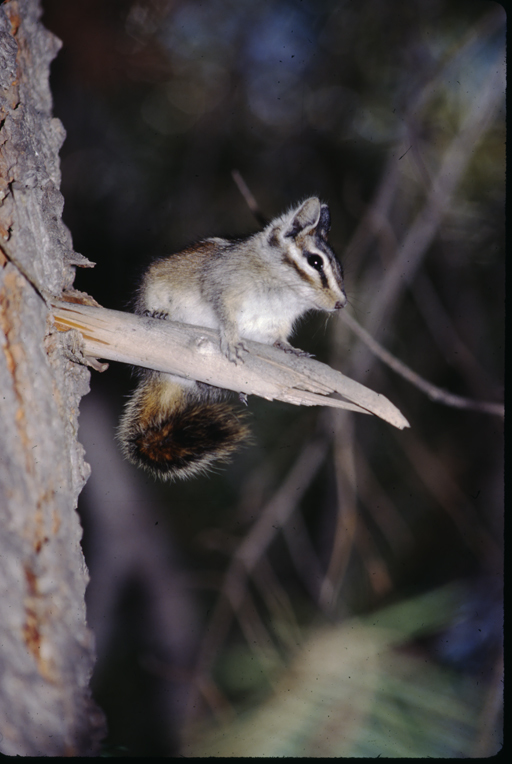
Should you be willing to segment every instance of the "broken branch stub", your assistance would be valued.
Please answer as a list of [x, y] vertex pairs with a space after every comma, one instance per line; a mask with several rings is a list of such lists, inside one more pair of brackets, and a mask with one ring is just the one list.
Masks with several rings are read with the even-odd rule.
[[148, 368], [207, 383], [214, 386], [271, 400], [279, 400], [297, 405], [320, 405], [346, 409], [378, 416], [399, 429], [410, 426], [404, 416], [388, 399], [314, 359], [290, 354], [272, 346], [246, 340], [249, 352], [244, 355], [243, 363], [233, 364], [221, 353], [218, 333], [211, 329], [155, 319], [93, 306], [59, 302], [53, 302], [56, 328], [62, 331], [77, 330], [82, 335], [84, 355]]

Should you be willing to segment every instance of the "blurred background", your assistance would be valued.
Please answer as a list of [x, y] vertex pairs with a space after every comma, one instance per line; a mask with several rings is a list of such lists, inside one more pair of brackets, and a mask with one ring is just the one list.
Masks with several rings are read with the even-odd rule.
[[[503, 422], [499, 405], [456, 407], [435, 402], [376, 358], [342, 318], [317, 315], [303, 321], [291, 342], [394, 401], [412, 426], [401, 433], [377, 418], [248, 399], [254, 443], [209, 476], [174, 485], [157, 483], [122, 460], [114, 438], [119, 414], [135, 380], [129, 369], [113, 363], [105, 374], [92, 373], [91, 392], [83, 401], [79, 434], [93, 471], [81, 498], [84, 550], [91, 575], [88, 596], [89, 622], [96, 635], [98, 661], [92, 688], [110, 724], [104, 755], [489, 756], [501, 746], [502, 650]], [[504, 92], [505, 12], [489, 0], [210, 0], [43, 0], [44, 22], [64, 43], [51, 69], [54, 110], [68, 133], [61, 152], [64, 216], [77, 249], [97, 266], [77, 273], [75, 285], [109, 308], [127, 310], [141, 274], [152, 257], [173, 252], [208, 235], [244, 236], [259, 228], [231, 175], [238, 170], [267, 218], [314, 193], [331, 206], [331, 243], [344, 266], [350, 315], [390, 352], [431, 383], [465, 399], [498, 405], [503, 399], [505, 120]]]

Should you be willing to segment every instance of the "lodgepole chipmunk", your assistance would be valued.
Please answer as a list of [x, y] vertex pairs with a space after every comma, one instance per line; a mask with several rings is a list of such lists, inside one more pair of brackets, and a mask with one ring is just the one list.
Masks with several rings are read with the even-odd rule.
[[[312, 309], [334, 312], [346, 304], [342, 268], [327, 241], [330, 224], [329, 208], [316, 197], [311, 197], [268, 224], [261, 232], [239, 240], [210, 238], [173, 255], [157, 259], [146, 271], [136, 297], [135, 313], [213, 328], [220, 331], [220, 349], [233, 362], [241, 361], [247, 349], [244, 338], [276, 346], [288, 352], [306, 355], [290, 345], [288, 339], [296, 319]], [[248, 428], [229, 405], [222, 401], [228, 391], [166, 373], [141, 370], [141, 381], [129, 400], [121, 419], [118, 434], [123, 453], [131, 462], [163, 480], [186, 478], [205, 471], [215, 460], [225, 460], [249, 434]]]

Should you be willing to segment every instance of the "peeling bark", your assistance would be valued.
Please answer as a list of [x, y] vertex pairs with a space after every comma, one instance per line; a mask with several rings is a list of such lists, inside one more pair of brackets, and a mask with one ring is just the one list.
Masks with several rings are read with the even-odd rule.
[[70, 360], [60, 336], [53, 329], [46, 299], [72, 287], [76, 265], [90, 264], [73, 250], [70, 233], [60, 218], [63, 206], [58, 153], [65, 135], [60, 121], [53, 118], [48, 66], [61, 45], [40, 23], [40, 0], [10, 0], [0, 7], [0, 523], [0, 751], [12, 755], [95, 755], [104, 731], [104, 718], [92, 700], [88, 684], [94, 661], [93, 638], [86, 624], [84, 597], [88, 576], [80, 545], [82, 531], [76, 510], [77, 498], [90, 472], [77, 439], [79, 401], [89, 388], [89, 371]]

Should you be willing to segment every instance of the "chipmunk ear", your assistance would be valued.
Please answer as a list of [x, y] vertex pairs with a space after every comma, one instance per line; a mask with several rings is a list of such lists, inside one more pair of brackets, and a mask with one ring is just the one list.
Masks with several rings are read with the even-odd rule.
[[322, 202], [319, 221], [317, 227], [317, 232], [323, 239], [327, 239], [328, 234], [330, 229], [331, 222], [330, 211], [328, 205]]
[[311, 197], [289, 213], [288, 222], [284, 236], [296, 237], [300, 232], [310, 232], [317, 227], [321, 218], [322, 206], [318, 197]]

